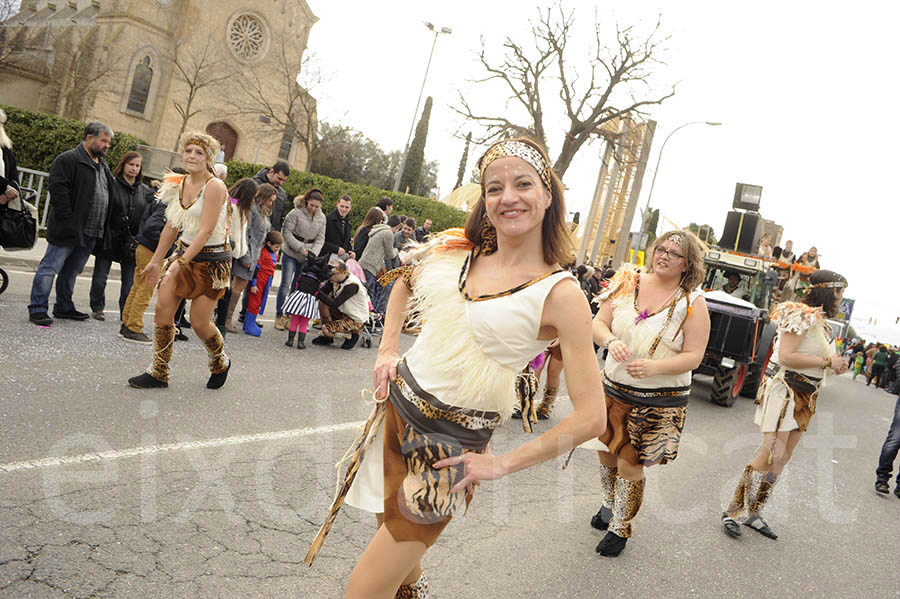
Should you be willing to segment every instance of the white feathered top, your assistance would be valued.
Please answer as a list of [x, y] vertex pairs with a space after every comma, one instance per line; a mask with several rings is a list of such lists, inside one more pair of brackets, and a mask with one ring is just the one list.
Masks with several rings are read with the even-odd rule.
[[[200, 231], [205, 189], [212, 177], [204, 184], [193, 204], [186, 208], [181, 203], [182, 186], [185, 176], [172, 173], [168, 173], [156, 194], [157, 199], [167, 206], [165, 213], [167, 222], [180, 231], [182, 244], [189, 245]], [[227, 200], [223, 205], [216, 225], [206, 245], [211, 246], [221, 245], [225, 242], [228, 205]]]
[[[613, 311], [611, 331], [615, 337], [627, 345], [632, 353], [631, 360], [642, 359], [663, 359], [676, 356], [682, 351], [684, 341], [683, 324], [692, 311], [692, 304], [701, 294], [698, 289], [688, 293], [679, 289], [673, 297], [674, 309], [671, 301], [654, 314], [640, 315], [635, 308], [635, 295], [640, 275], [634, 265], [626, 264], [621, 267], [611, 281], [609, 287], [600, 297], [600, 302], [611, 299]], [[691, 384], [691, 371], [675, 375], [661, 374], [639, 379], [632, 378], [625, 369], [627, 362], [619, 362], [609, 353], [604, 368], [605, 374], [613, 381], [638, 388], [651, 389], [687, 386]], [[655, 350], [650, 354], [655, 343]]]
[[[771, 361], [778, 363], [781, 338], [784, 333], [792, 333], [801, 335], [801, 340], [796, 351], [801, 354], [826, 358], [836, 352], [833, 336], [825, 318], [825, 314], [821, 307], [814, 308], [800, 302], [786, 302], [777, 306], [771, 313], [771, 317], [777, 324], [777, 335], [773, 350]], [[817, 367], [811, 368], [787, 368], [805, 375], [820, 378], [824, 377], [824, 369]]]
[[419, 314], [422, 329], [413, 347], [406, 353], [405, 358], [411, 372], [420, 386], [444, 403], [458, 407], [498, 412], [504, 418], [509, 418], [516, 402], [515, 379], [533, 358], [547, 347], [550, 340], [537, 340], [544, 303], [552, 288], [561, 280], [574, 277], [567, 270], [537, 279], [512, 294], [502, 294], [478, 301], [467, 300], [459, 289], [460, 274], [470, 250], [464, 248], [432, 248], [417, 255], [411, 303]]

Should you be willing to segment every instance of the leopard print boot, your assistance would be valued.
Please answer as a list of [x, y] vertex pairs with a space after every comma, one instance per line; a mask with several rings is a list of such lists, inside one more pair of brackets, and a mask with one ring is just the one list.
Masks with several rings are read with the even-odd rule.
[[722, 521], [726, 534], [733, 537], [741, 536], [741, 531], [738, 524], [747, 518], [747, 503], [751, 480], [754, 471], [751, 465], [747, 465], [742, 474], [735, 489], [732, 501], [722, 515]]
[[612, 509], [614, 505], [617, 473], [617, 468], [609, 468], [600, 463], [600, 491], [601, 505], [600, 509], [591, 520], [592, 527], [599, 530], [607, 530], [613, 514]]
[[545, 386], [544, 395], [542, 402], [536, 411], [537, 417], [540, 420], [544, 420], [549, 419], [558, 391], [558, 387], [552, 386]]
[[609, 524], [608, 533], [598, 545], [596, 551], [605, 557], [617, 557], [624, 548], [628, 539], [632, 534], [632, 522], [641, 507], [645, 483], [645, 479], [634, 481], [617, 476], [616, 481], [615, 498], [612, 518]]
[[742, 523], [770, 539], [776, 540], [778, 536], [767, 524], [760, 514], [765, 504], [768, 500], [778, 479], [778, 475], [772, 472], [764, 472], [752, 471], [748, 494], [748, 518]]
[[131, 386], [137, 388], [168, 388], [168, 380], [170, 372], [169, 363], [172, 357], [176, 326], [172, 325], [154, 325], [153, 358], [151, 365], [145, 373], [131, 378], [128, 381]]
[[428, 588], [428, 581], [423, 570], [418, 579], [413, 584], [400, 586], [395, 596], [396, 599], [428, 599], [430, 595]]

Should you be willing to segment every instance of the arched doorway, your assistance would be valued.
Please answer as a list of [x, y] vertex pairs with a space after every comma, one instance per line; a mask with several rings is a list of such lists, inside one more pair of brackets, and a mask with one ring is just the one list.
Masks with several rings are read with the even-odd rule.
[[238, 134], [233, 127], [223, 121], [218, 121], [209, 124], [206, 128], [207, 133], [219, 141], [222, 146], [226, 161], [231, 160], [235, 151], [238, 139]]

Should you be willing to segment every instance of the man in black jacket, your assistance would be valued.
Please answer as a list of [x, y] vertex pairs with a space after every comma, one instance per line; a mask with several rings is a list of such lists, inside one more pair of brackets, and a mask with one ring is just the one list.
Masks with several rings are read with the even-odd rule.
[[277, 191], [277, 195], [270, 218], [272, 230], [281, 232], [284, 218], [286, 214], [286, 193], [282, 186], [290, 174], [290, 167], [286, 162], [278, 161], [270, 168], [263, 168], [252, 178], [260, 184], [268, 183], [274, 186]]
[[113, 183], [110, 171], [103, 157], [109, 148], [114, 132], [102, 122], [89, 122], [84, 129], [81, 144], [57, 156], [51, 166], [49, 176], [50, 209], [47, 230], [48, 247], [34, 276], [28, 309], [30, 321], [40, 326], [50, 326], [53, 321], [47, 314], [50, 290], [56, 277], [56, 301], [53, 312], [54, 317], [79, 321], [88, 319], [88, 314], [77, 310], [71, 298], [76, 278], [81, 271], [96, 244], [108, 250], [111, 246], [109, 232], [109, 195]]
[[351, 240], [352, 232], [349, 214], [352, 207], [352, 198], [345, 194], [338, 199], [335, 209], [327, 215], [324, 244], [322, 250], [322, 255], [335, 255], [344, 260], [355, 258]]

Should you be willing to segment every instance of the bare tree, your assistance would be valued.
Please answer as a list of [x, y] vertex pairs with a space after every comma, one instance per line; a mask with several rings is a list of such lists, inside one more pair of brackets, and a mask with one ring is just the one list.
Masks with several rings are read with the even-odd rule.
[[481, 145], [509, 135], [530, 135], [546, 146], [545, 111], [558, 109], [542, 93], [541, 85], [552, 77], [559, 85], [558, 95], [567, 123], [561, 146], [554, 163], [554, 170], [562, 177], [581, 147], [592, 139], [605, 137], [603, 125], [620, 117], [645, 115], [645, 107], [660, 104], [675, 94], [674, 84], [663, 93], [654, 94], [650, 82], [655, 67], [661, 65], [659, 57], [668, 38], [661, 35], [659, 19], [649, 35], [641, 39], [632, 27], [616, 27], [615, 47], [606, 47], [596, 14], [594, 22], [595, 46], [586, 63], [567, 54], [567, 45], [574, 20], [574, 11], [566, 13], [561, 3], [539, 11], [539, 19], [531, 22], [531, 49], [509, 37], [504, 41], [505, 54], [501, 64], [488, 59], [486, 50], [481, 50], [479, 60], [487, 75], [473, 83], [500, 82], [509, 94], [507, 102], [524, 109], [523, 119], [519, 121], [502, 113], [476, 111], [460, 92], [459, 105], [453, 109], [468, 120], [482, 124], [485, 134], [472, 140]]
[[179, 141], [191, 118], [202, 111], [192, 108], [199, 93], [207, 87], [217, 86], [230, 78], [232, 74], [222, 68], [219, 56], [219, 43], [205, 27], [193, 33], [188, 43], [176, 43], [171, 53], [167, 58], [171, 64], [177, 88], [173, 104], [182, 121], [174, 142], [173, 151], [177, 153]]
[[19, 0], [0, 0], [0, 23], [3, 23], [18, 12], [20, 3]]
[[85, 27], [75, 25], [57, 29], [51, 43], [57, 58], [54, 60], [51, 79], [58, 82], [52, 96], [56, 114], [75, 119], [82, 119], [99, 94], [109, 93], [120, 94], [121, 78], [124, 72], [122, 65], [122, 57], [113, 53], [109, 49], [122, 31], [121, 25], [102, 30], [96, 25]]
[[314, 57], [308, 53], [304, 54], [301, 45], [294, 43], [294, 37], [283, 34], [272, 38], [272, 50], [263, 62], [245, 66], [232, 74], [228, 81], [232, 92], [226, 95], [232, 114], [258, 117], [269, 122], [271, 129], [279, 131], [285, 139], [297, 140], [303, 145], [308, 161], [314, 152], [317, 136], [316, 100], [311, 93], [324, 79]]

